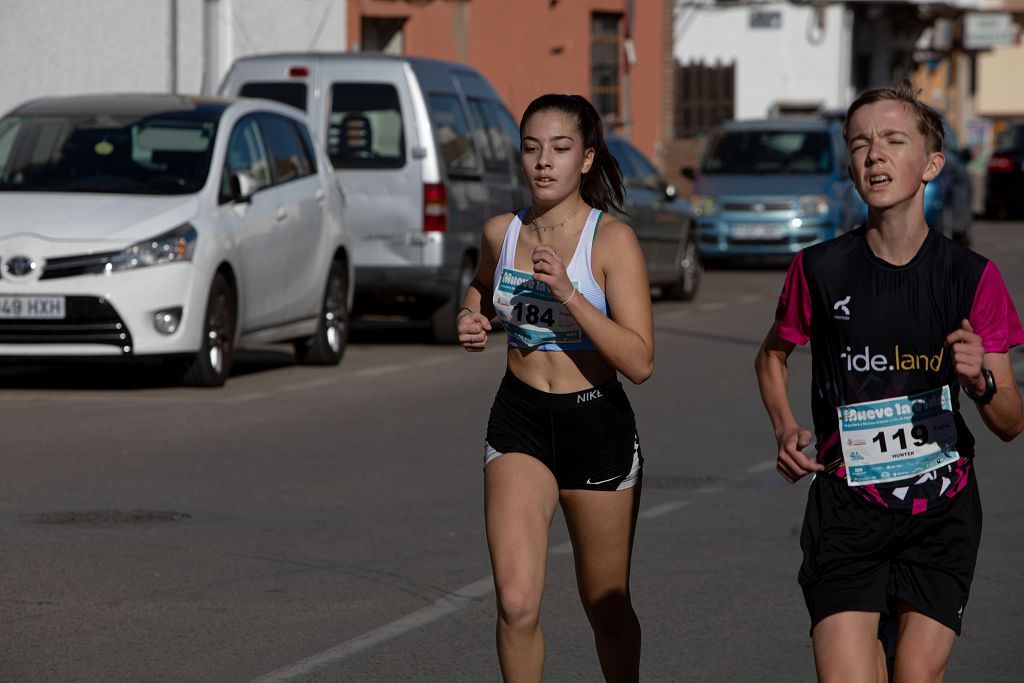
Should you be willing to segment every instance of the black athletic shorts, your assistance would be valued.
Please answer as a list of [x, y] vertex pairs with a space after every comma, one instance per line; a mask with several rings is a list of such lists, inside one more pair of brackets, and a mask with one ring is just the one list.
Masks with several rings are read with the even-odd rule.
[[485, 465], [505, 453], [516, 452], [533, 456], [545, 464], [553, 473], [560, 489], [618, 490], [632, 487], [640, 481], [643, 461], [638, 441], [634, 414], [620, 382], [616, 379], [597, 387], [569, 394], [553, 394], [532, 388], [508, 371], [502, 381], [493, 404], [488, 423], [485, 448]]
[[804, 555], [798, 578], [811, 619], [811, 629], [825, 617], [844, 611], [874, 612], [895, 616], [895, 600], [902, 600], [925, 615], [960, 633], [963, 611], [969, 596], [982, 532], [982, 509], [975, 476], [972, 472], [968, 483], [953, 499], [917, 515], [887, 509], [871, 503], [850, 490], [846, 482], [819, 475], [811, 483], [801, 537], [801, 545]]

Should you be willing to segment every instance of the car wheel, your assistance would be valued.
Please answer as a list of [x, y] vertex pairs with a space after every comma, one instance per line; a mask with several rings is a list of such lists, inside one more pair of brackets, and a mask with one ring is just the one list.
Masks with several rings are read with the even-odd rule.
[[300, 363], [310, 365], [336, 365], [341, 361], [347, 345], [349, 322], [347, 302], [348, 298], [348, 271], [345, 262], [338, 260], [332, 264], [327, 280], [317, 330], [311, 337], [296, 341], [294, 346], [297, 359]]
[[182, 379], [185, 384], [204, 387], [218, 387], [224, 384], [230, 372], [233, 360], [236, 319], [236, 306], [233, 288], [226, 277], [221, 273], [217, 273], [212, 282], [204, 318], [204, 327], [200, 349], [185, 371]]
[[702, 277], [703, 267], [695, 241], [691, 237], [687, 242], [680, 260], [678, 281], [667, 290], [668, 298], [686, 301], [694, 299], [698, 291]]
[[431, 317], [431, 325], [434, 338], [438, 343], [447, 344], [453, 344], [457, 342], [456, 319], [458, 311], [461, 306], [467, 291], [475, 275], [475, 265], [471, 259], [465, 258], [459, 272], [456, 289], [451, 298], [436, 310]]

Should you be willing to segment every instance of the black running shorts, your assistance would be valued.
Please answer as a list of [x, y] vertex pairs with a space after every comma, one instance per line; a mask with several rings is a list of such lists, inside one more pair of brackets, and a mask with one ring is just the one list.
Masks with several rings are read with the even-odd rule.
[[551, 470], [559, 487], [563, 489], [619, 490], [632, 487], [640, 481], [643, 459], [640, 452], [634, 414], [624, 390], [617, 379], [600, 386], [569, 394], [554, 394], [535, 389], [508, 372], [503, 378], [492, 407], [487, 429], [485, 449], [485, 465], [505, 453], [523, 453], [537, 458]]
[[982, 532], [982, 509], [975, 476], [972, 471], [968, 484], [950, 501], [917, 515], [890, 510], [870, 502], [850, 490], [845, 481], [819, 476], [811, 483], [801, 537], [801, 545], [804, 555], [798, 578], [811, 619], [811, 629], [826, 616], [846, 611], [876, 612], [895, 616], [894, 602], [901, 599], [925, 615], [960, 633], [963, 611], [969, 596]]

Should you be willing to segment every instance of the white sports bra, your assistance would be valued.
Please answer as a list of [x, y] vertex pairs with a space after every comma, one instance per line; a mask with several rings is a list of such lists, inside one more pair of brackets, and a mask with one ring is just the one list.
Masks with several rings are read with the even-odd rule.
[[[528, 210], [524, 209], [515, 215], [507, 230], [494, 274], [493, 301], [496, 312], [506, 331], [509, 346], [544, 351], [596, 350], [566, 307], [552, 297], [547, 285], [533, 278], [533, 272], [517, 270], [514, 263], [517, 244], [523, 218]], [[607, 299], [604, 292], [593, 277], [591, 262], [592, 248], [598, 225], [603, 214], [599, 209], [591, 209], [572, 257], [566, 267], [568, 277], [580, 294], [607, 317], [608, 313]]]

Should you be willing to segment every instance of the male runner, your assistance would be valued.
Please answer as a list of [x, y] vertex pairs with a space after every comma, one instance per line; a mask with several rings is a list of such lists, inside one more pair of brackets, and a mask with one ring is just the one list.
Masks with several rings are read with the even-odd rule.
[[[1008, 442], [1024, 429], [1024, 410], [1007, 351], [1024, 341], [1024, 330], [996, 265], [928, 228], [924, 216], [924, 188], [944, 167], [942, 122], [905, 81], [903, 86], [866, 91], [848, 109], [844, 133], [851, 157], [849, 173], [869, 209], [867, 225], [832, 240], [806, 248], [792, 260], [774, 322], [755, 360], [760, 390], [778, 442], [777, 471], [791, 483], [814, 472], [800, 540], [804, 555], [799, 576], [809, 614], [817, 674], [821, 681], [886, 681], [890, 668], [896, 681], [941, 681], [968, 599], [981, 533], [981, 508], [973, 467], [975, 441], [959, 412], [965, 396], [975, 403], [987, 428]], [[812, 436], [794, 417], [787, 395], [787, 360], [796, 345], [810, 341], [812, 354], [812, 411], [818, 450], [813, 460], [802, 453]], [[896, 640], [894, 661], [889, 662], [880, 639], [894, 621]]]

